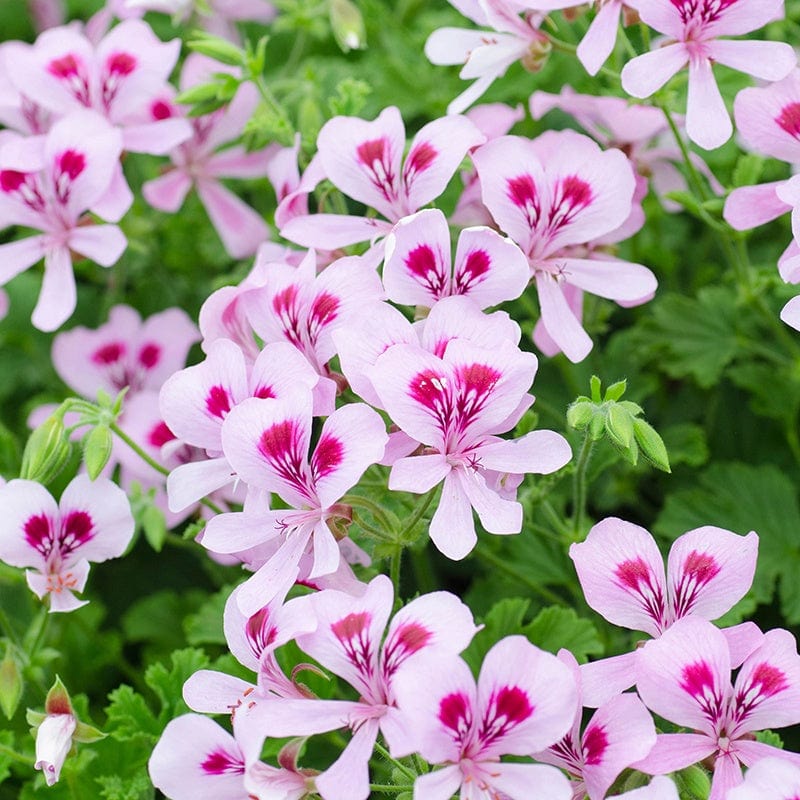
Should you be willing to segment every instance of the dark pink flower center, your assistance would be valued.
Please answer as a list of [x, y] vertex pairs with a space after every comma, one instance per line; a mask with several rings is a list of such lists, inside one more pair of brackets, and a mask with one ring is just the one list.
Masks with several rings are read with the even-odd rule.
[[109, 365], [119, 361], [125, 353], [125, 344], [118, 342], [113, 342], [102, 346], [93, 353], [92, 359], [96, 364]]
[[246, 636], [252, 652], [259, 659], [268, 646], [275, 640], [277, 633], [277, 628], [271, 622], [271, 616], [268, 608], [265, 607], [249, 618], [246, 625]]
[[677, 9], [684, 24], [694, 23], [704, 25], [717, 21], [731, 5], [735, 4], [739, 0], [670, 0], [673, 6]]

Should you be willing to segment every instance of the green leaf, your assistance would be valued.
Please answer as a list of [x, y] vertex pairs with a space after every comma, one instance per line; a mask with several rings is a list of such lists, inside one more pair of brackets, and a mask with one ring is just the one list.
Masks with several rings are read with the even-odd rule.
[[163, 728], [141, 695], [137, 693], [129, 686], [123, 684], [109, 694], [110, 705], [106, 709], [108, 720], [106, 727], [110, 736], [119, 741], [128, 741], [143, 737], [149, 738], [153, 743], [160, 735]]
[[131, 776], [107, 775], [100, 776], [96, 779], [101, 788], [100, 795], [105, 800], [145, 800], [153, 797], [153, 788], [146, 769], [142, 767]]
[[601, 655], [604, 649], [596, 628], [591, 621], [579, 617], [573, 609], [560, 606], [551, 606], [543, 609], [522, 631], [530, 641], [545, 650], [556, 654], [561, 647], [570, 650], [580, 663], [586, 662], [589, 655]]
[[765, 161], [763, 157], [755, 153], [748, 153], [740, 156], [736, 164], [732, 177], [733, 186], [737, 187], [750, 186], [758, 183], [762, 173]]
[[[10, 767], [13, 762], [12, 758], [4, 754], [0, 750], [0, 783], [7, 779], [11, 773]], [[14, 733], [9, 730], [0, 731], [0, 746], [7, 748], [12, 751], [15, 749], [15, 740]]]
[[706, 463], [709, 457], [709, 452], [704, 429], [698, 425], [690, 423], [683, 423], [670, 426], [663, 429], [663, 438], [672, 464], [683, 463], [693, 467], [699, 467]]
[[184, 622], [184, 627], [187, 643], [193, 646], [204, 644], [226, 645], [227, 643], [223, 627], [223, 615], [226, 603], [235, 585], [230, 585], [224, 587], [212, 596], [198, 609], [197, 613], [187, 616]]
[[659, 361], [661, 367], [669, 376], [679, 378], [691, 376], [702, 388], [711, 388], [719, 379], [723, 370], [736, 355], [738, 348], [736, 324], [737, 314], [735, 299], [728, 289], [721, 287], [711, 287], [700, 290], [696, 299], [674, 294], [664, 296], [661, 301], [653, 305], [651, 322], [648, 327], [654, 343], [663, 353]]
[[800, 622], [800, 583], [796, 580], [800, 570], [800, 542], [797, 537], [800, 526], [800, 514], [795, 485], [791, 478], [774, 466], [756, 466], [737, 463], [717, 463], [701, 474], [697, 486], [681, 490], [669, 496], [654, 526], [656, 532], [673, 540], [686, 531], [705, 525], [715, 525], [743, 535], [754, 529], [759, 535], [759, 557], [753, 586], [749, 594], [752, 603], [765, 604], [770, 602], [775, 592], [776, 581], [780, 581], [781, 608], [787, 621], [793, 624]]
[[479, 670], [481, 664], [487, 652], [501, 639], [508, 635], [521, 634], [523, 627], [523, 621], [530, 605], [530, 600], [521, 598], [506, 598], [496, 603], [486, 615], [483, 629], [477, 634], [468, 648], [462, 655], [467, 662], [475, 671]]
[[187, 648], [173, 652], [171, 656], [171, 665], [169, 669], [162, 663], [152, 664], [145, 672], [144, 679], [147, 684], [155, 693], [161, 704], [161, 712], [159, 718], [163, 726], [170, 719], [189, 710], [182, 699], [182, 691], [183, 685], [189, 677], [199, 670], [207, 667], [209, 663], [207, 655], [200, 649]]
[[179, 623], [189, 612], [194, 612], [207, 596], [202, 591], [196, 590], [180, 594], [171, 590], [159, 592], [146, 596], [132, 605], [122, 618], [122, 625], [127, 641], [155, 643], [170, 651], [184, 644], [184, 637]]

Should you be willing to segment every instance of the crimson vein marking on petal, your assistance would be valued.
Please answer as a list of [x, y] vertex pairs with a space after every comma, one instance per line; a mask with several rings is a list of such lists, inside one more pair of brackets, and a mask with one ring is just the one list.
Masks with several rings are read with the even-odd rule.
[[389, 678], [406, 659], [428, 645], [433, 637], [433, 632], [416, 622], [411, 622], [400, 625], [384, 646], [382, 667], [385, 675]]
[[431, 247], [426, 244], [421, 244], [409, 252], [405, 258], [405, 264], [411, 275], [424, 284], [431, 295], [436, 299], [440, 299], [446, 295], [447, 283], [447, 277], [437, 260], [436, 255]]
[[703, 26], [717, 21], [727, 8], [735, 4], [739, 0], [669, 0], [678, 11], [684, 24], [695, 23]]
[[591, 187], [588, 183], [576, 175], [563, 177], [558, 183], [554, 201], [549, 211], [547, 225], [551, 236], [555, 234], [559, 229], [571, 224], [578, 213], [590, 205], [594, 197]]
[[679, 581], [673, 586], [674, 594], [674, 613], [677, 620], [691, 611], [697, 599], [699, 591], [713, 579], [720, 571], [720, 566], [711, 554], [697, 551], [691, 551], [682, 565]]
[[583, 760], [581, 747], [577, 746], [573, 740], [571, 733], [567, 733], [561, 740], [547, 749], [563, 761], [565, 768], [574, 775], [581, 777], [582, 773]]
[[87, 512], [80, 510], [70, 511], [62, 520], [59, 541], [59, 549], [62, 556], [66, 556], [93, 538], [96, 533], [92, 517]]
[[584, 733], [582, 746], [584, 763], [593, 766], [600, 765], [603, 761], [603, 757], [608, 747], [609, 742], [604, 727], [598, 724], [590, 724]]
[[384, 137], [363, 142], [356, 147], [357, 159], [367, 168], [369, 180], [388, 202], [394, 202], [397, 198], [397, 192], [395, 186], [396, 177], [394, 173], [390, 158], [391, 150], [388, 140]]
[[272, 386], [264, 384], [257, 386], [253, 393], [253, 397], [261, 399], [272, 399], [277, 397], [277, 396]]
[[472, 710], [469, 698], [461, 693], [452, 693], [441, 699], [439, 706], [438, 717], [441, 722], [453, 732], [453, 739], [462, 745], [466, 744], [473, 722]]
[[210, 388], [205, 401], [206, 409], [211, 415], [221, 419], [225, 417], [230, 410], [230, 398], [226, 389], [220, 385], [215, 385]]
[[528, 226], [533, 230], [537, 225], [541, 215], [541, 206], [538, 189], [532, 175], [524, 174], [507, 180], [507, 194], [509, 198], [525, 215]]
[[652, 618], [660, 632], [663, 630], [667, 622], [664, 595], [662, 588], [655, 578], [646, 562], [641, 557], [621, 562], [615, 569], [615, 574], [624, 589], [632, 591], [645, 612]]
[[88, 80], [86, 76], [85, 67], [81, 59], [70, 52], [61, 57], [51, 60], [46, 67], [47, 72], [65, 84], [69, 92], [83, 105], [89, 107], [91, 103]]
[[124, 79], [134, 71], [138, 64], [137, 60], [132, 54], [125, 52], [117, 52], [110, 55], [106, 62], [106, 73], [102, 85], [102, 101], [106, 108], [111, 105]]
[[703, 660], [683, 666], [680, 685], [682, 689], [693, 697], [698, 704], [702, 712], [711, 723], [715, 723], [719, 721], [722, 715], [722, 697], [716, 686], [713, 672], [709, 664]]
[[291, 284], [275, 294], [272, 301], [273, 309], [278, 317], [283, 329], [284, 334], [289, 342], [301, 349], [303, 344], [302, 340], [299, 301], [299, 286]]
[[491, 266], [491, 258], [485, 250], [479, 249], [470, 252], [455, 276], [455, 294], [467, 294], [479, 284], [483, 281]]
[[125, 353], [125, 345], [120, 342], [110, 342], [97, 349], [92, 355], [92, 361], [97, 364], [107, 365], [112, 364], [120, 360]]
[[492, 695], [484, 716], [479, 737], [484, 745], [503, 737], [512, 729], [533, 715], [534, 709], [526, 692], [517, 686], [503, 686]]
[[307, 324], [309, 339], [312, 345], [316, 345], [323, 328], [333, 323], [337, 318], [341, 303], [339, 299], [330, 293], [322, 292], [313, 300], [309, 311]]
[[53, 536], [51, 528], [51, 522], [45, 514], [35, 515], [26, 520], [23, 526], [24, 536], [27, 543], [46, 558], [52, 549], [53, 540]]
[[167, 101], [158, 99], [151, 104], [150, 109], [151, 115], [153, 119], [159, 121], [173, 117], [173, 109]]
[[1, 170], [0, 175], [0, 190], [11, 195], [16, 195], [18, 199], [34, 211], [39, 212], [44, 211], [46, 203], [41, 191], [35, 174], [19, 172], [14, 170]]
[[320, 439], [313, 453], [310, 464], [313, 478], [316, 481], [331, 474], [340, 466], [344, 459], [345, 449], [341, 441], [337, 438], [329, 434], [325, 434]]
[[458, 418], [459, 431], [462, 431], [484, 411], [495, 388], [502, 377], [501, 372], [489, 365], [480, 363], [460, 364], [456, 369], [456, 376], [458, 391], [455, 402], [455, 412]]
[[800, 139], [800, 102], [795, 102], [784, 106], [775, 121], [783, 130], [795, 138]]
[[222, 749], [210, 752], [200, 765], [201, 769], [207, 774], [212, 775], [235, 774], [243, 774], [245, 770], [245, 766], [242, 759], [229, 753]]
[[755, 667], [750, 675], [749, 679], [745, 685], [737, 689], [733, 704], [733, 710], [736, 718], [739, 722], [746, 717], [764, 700], [786, 690], [789, 684], [785, 674], [780, 668], [766, 662], [762, 662]]
[[348, 659], [363, 676], [371, 676], [373, 671], [373, 653], [368, 628], [372, 617], [368, 611], [350, 613], [343, 618], [331, 624], [331, 631], [341, 644]]
[[245, 632], [248, 643], [253, 654], [256, 658], [260, 659], [265, 650], [274, 642], [277, 635], [277, 628], [271, 621], [271, 617], [269, 607], [264, 607], [253, 615], [247, 620]]
[[151, 342], [142, 346], [139, 352], [138, 359], [139, 363], [146, 369], [153, 369], [159, 362], [161, 355], [161, 346]]
[[296, 421], [290, 419], [276, 423], [262, 432], [257, 445], [258, 451], [269, 463], [281, 479], [287, 482], [309, 500], [313, 499], [313, 493], [308, 476], [304, 468], [307, 453], [301, 451], [302, 438], [301, 431]]
[[55, 160], [53, 177], [56, 196], [61, 203], [67, 203], [71, 192], [73, 182], [82, 174], [86, 167], [86, 159], [84, 154], [73, 149], [68, 149], [56, 156]]
[[429, 169], [439, 154], [435, 147], [429, 142], [423, 141], [416, 145], [409, 153], [405, 161], [403, 173], [403, 179], [406, 191], [409, 191], [410, 187], [417, 175]]
[[150, 431], [148, 435], [148, 440], [152, 446], [159, 449], [165, 444], [176, 439], [176, 437], [164, 421], [159, 421]]

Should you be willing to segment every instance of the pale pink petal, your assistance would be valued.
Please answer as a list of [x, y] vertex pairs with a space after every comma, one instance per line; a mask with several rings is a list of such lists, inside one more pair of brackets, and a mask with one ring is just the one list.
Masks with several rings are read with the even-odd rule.
[[593, 343], [570, 307], [559, 282], [548, 273], [537, 272], [536, 281], [541, 311], [541, 320], [548, 334], [570, 361], [577, 364], [586, 357], [593, 347]]
[[483, 309], [519, 297], [528, 285], [531, 276], [527, 259], [516, 244], [509, 239], [502, 237], [489, 228], [478, 227], [464, 229], [459, 238], [454, 263], [452, 293], [467, 295]]
[[216, 515], [209, 520], [204, 531], [202, 541], [203, 546], [215, 553], [239, 553], [255, 546], [279, 538], [277, 525], [283, 514], [278, 511], [258, 511], [229, 512]]
[[792, 800], [800, 795], [800, 770], [797, 765], [793, 764], [781, 757], [781, 752], [777, 751], [772, 755], [768, 756], [756, 762], [746, 773], [743, 784], [730, 790], [727, 796], [727, 800]]
[[753, 651], [759, 647], [763, 641], [764, 634], [755, 623], [748, 621], [737, 625], [720, 629], [725, 637], [730, 651], [732, 668], [737, 669]]
[[153, 784], [172, 800], [244, 800], [247, 796], [244, 787], [244, 757], [234, 738], [210, 718], [195, 714], [187, 714], [169, 722], [151, 755], [148, 764], [148, 770]]
[[569, 553], [573, 561], [588, 605], [612, 623], [658, 636], [666, 624], [667, 590], [663, 561], [659, 550], [652, 536], [643, 528], [616, 518], [607, 518], [594, 526], [584, 542], [571, 545]]
[[[482, 751], [482, 758], [505, 754], [524, 755], [542, 750], [560, 740], [571, 727], [577, 700], [577, 688], [570, 669], [555, 656], [539, 649], [522, 636], [508, 636], [496, 644], [485, 656], [478, 681], [477, 707], [486, 727], [501, 714], [505, 714], [503, 733], [487, 742]], [[508, 706], [514, 709], [513, 722]]]
[[216, 671], [203, 669], [192, 674], [183, 685], [182, 696], [188, 707], [194, 711], [201, 713], [218, 714], [229, 714], [240, 702], [243, 697], [252, 692], [254, 685], [240, 678]]
[[[298, 349], [287, 342], [272, 342], [265, 345], [251, 368], [249, 378], [249, 393], [254, 396], [278, 398], [304, 387], [312, 391], [322, 380]], [[333, 404], [331, 403], [330, 410], [326, 410], [326, 415], [332, 412]], [[314, 410], [315, 415], [319, 414], [316, 404]]]
[[758, 536], [753, 532], [744, 537], [720, 528], [706, 526], [688, 532], [675, 541], [669, 553], [667, 571], [670, 600], [676, 619], [692, 613], [710, 620], [716, 619], [731, 609], [750, 589], [755, 571], [758, 551]]
[[792, 299], [784, 306], [780, 313], [780, 319], [785, 323], [796, 330], [800, 331], [800, 296]]
[[634, 685], [636, 673], [636, 651], [583, 664], [579, 666], [583, 702], [586, 707], [596, 708]]
[[708, 45], [708, 54], [716, 62], [767, 81], [777, 81], [786, 77], [797, 66], [797, 57], [791, 45], [783, 42], [744, 40], [740, 41], [730, 40], [715, 40]]
[[466, 466], [453, 471], [453, 475], [460, 483], [472, 506], [476, 511], [485, 530], [490, 533], [502, 535], [519, 533], [522, 526], [523, 509], [520, 503], [503, 497], [487, 485], [486, 477], [476, 470]]
[[587, 32], [577, 48], [577, 56], [590, 75], [596, 75], [599, 70], [614, 50], [622, 6], [620, 1], [603, 4], [599, 9]]
[[590, 800], [603, 800], [614, 781], [625, 768], [647, 756], [656, 742], [655, 726], [649, 713], [635, 694], [626, 694], [617, 696], [601, 706], [592, 717], [584, 731], [582, 740], [584, 759], [583, 778]]
[[192, 186], [192, 179], [179, 169], [171, 169], [162, 176], [146, 182], [142, 187], [142, 192], [145, 199], [151, 206], [167, 213], [174, 213], [179, 210]]
[[538, 764], [516, 763], [504, 763], [490, 766], [492, 787], [513, 800], [569, 800], [573, 795], [569, 782], [562, 773], [553, 767]]
[[556, 471], [568, 463], [572, 457], [572, 451], [566, 439], [557, 433], [542, 430], [529, 433], [517, 439], [493, 443], [481, 446], [474, 451], [479, 457], [481, 468], [503, 472], [549, 474]]
[[180, 465], [171, 471], [167, 479], [167, 488], [169, 507], [170, 511], [181, 512], [200, 500], [234, 481], [236, 476], [226, 458], [222, 457], [208, 460], [191, 462]]
[[742, 774], [741, 767], [738, 760], [734, 755], [725, 753], [720, 753], [715, 760], [712, 781], [711, 791], [709, 795], [709, 800], [726, 800], [729, 790], [742, 783]]
[[70, 232], [68, 241], [70, 248], [79, 254], [92, 260], [101, 266], [108, 267], [116, 263], [125, 251], [128, 240], [117, 225], [93, 225], [77, 227]]
[[317, 144], [319, 155], [326, 175], [344, 194], [377, 210], [384, 216], [394, 221], [415, 209], [400, 210], [399, 203], [401, 159], [405, 143], [405, 129], [399, 110], [393, 106], [383, 110], [373, 122], [350, 117], [336, 117], [325, 124], [318, 135]]
[[175, 371], [183, 367], [190, 349], [200, 338], [198, 328], [186, 312], [179, 308], [168, 308], [149, 317], [144, 321], [138, 334], [139, 349], [136, 356], [139, 367], [143, 368], [143, 388], [158, 390]]
[[305, 247], [315, 247], [322, 250], [334, 250], [364, 241], [371, 241], [376, 238], [388, 234], [392, 227], [391, 224], [379, 219], [335, 214], [316, 214], [307, 216], [298, 216], [291, 219], [281, 228], [280, 233], [282, 237]]
[[472, 108], [466, 115], [477, 127], [486, 138], [490, 139], [507, 134], [514, 124], [525, 118], [525, 112], [523, 106], [519, 103], [515, 108], [503, 103], [487, 103]]
[[258, 729], [259, 733], [271, 737], [306, 736], [349, 727], [351, 719], [358, 719], [363, 715], [364, 704], [358, 702], [335, 700], [282, 698], [280, 700], [257, 704], [243, 719], [243, 728]]
[[471, 52], [485, 43], [487, 32], [468, 29], [446, 27], [435, 30], [428, 38], [424, 47], [424, 52], [429, 61], [436, 65], [458, 65], [466, 63]]
[[675, 723], [715, 736], [715, 722], [723, 717], [732, 691], [730, 683], [731, 659], [725, 638], [713, 624], [699, 617], [689, 616], [677, 621], [659, 638], [648, 642], [641, 650], [637, 658], [638, 673], [637, 688], [642, 699], [650, 710]]
[[686, 123], [686, 130], [688, 137], [702, 148], [709, 150], [719, 147], [729, 139], [733, 131], [732, 123], [713, 73], [710, 61], [704, 58], [690, 61]]
[[651, 270], [641, 265], [614, 259], [605, 260], [566, 258], [557, 262], [563, 266], [563, 273], [564, 280], [592, 294], [618, 301], [629, 302], [653, 295], [657, 287], [657, 280]]
[[[737, 756], [743, 764], [749, 767], [754, 766], [763, 759], [770, 759], [779, 758], [783, 763], [790, 762], [795, 768], [800, 768], [800, 754], [784, 750], [761, 742], [744, 739], [736, 741], [735, 749]], [[793, 797], [786, 800], [795, 800]], [[774, 799], [770, 796], [769, 800]]]
[[680, 733], [678, 734], [659, 734], [656, 738], [656, 742], [647, 757], [637, 763], [633, 764], [633, 768], [649, 774], [665, 774], [679, 770], [700, 762], [717, 751], [718, 747], [714, 738], [705, 735], [692, 733]]
[[680, 10], [671, 0], [633, 0], [630, 6], [636, 8], [642, 21], [652, 28], [673, 38], [678, 39], [683, 35], [684, 27]]
[[739, 721], [735, 735], [765, 728], [780, 728], [800, 722], [800, 661], [794, 636], [786, 630], [776, 629], [766, 632], [762, 643], [744, 662], [738, 674], [734, 687], [734, 701]]
[[368, 765], [374, 749], [378, 733], [378, 720], [368, 720], [358, 728], [340, 757], [326, 770], [315, 779], [315, 784], [320, 794], [328, 800], [367, 800], [370, 796], [370, 789]]
[[96, 201], [91, 206], [90, 211], [108, 222], [118, 222], [130, 208], [134, 199], [133, 194], [125, 178], [121, 163], [117, 163], [112, 172], [111, 181], [106, 192]]
[[724, 218], [735, 230], [745, 230], [762, 225], [775, 219], [790, 211], [792, 206], [780, 199], [776, 191], [778, 187], [783, 185], [786, 181], [780, 181], [760, 185], [735, 188], [726, 199], [724, 210]]
[[217, 181], [205, 179], [197, 182], [197, 191], [204, 206], [228, 253], [235, 258], [244, 258], [254, 254], [260, 244], [269, 238], [269, 229], [262, 217], [253, 209]]
[[42, 770], [48, 787], [55, 784], [59, 779], [62, 766], [72, 747], [72, 738], [77, 725], [77, 720], [73, 713], [56, 713], [47, 715], [35, 732], [36, 738], [34, 770]]
[[218, 178], [237, 178], [250, 180], [265, 176], [272, 154], [266, 149], [248, 152], [243, 147], [239, 146], [223, 150], [207, 159], [205, 170], [207, 175]]
[[405, 218], [395, 225], [385, 242], [385, 261], [383, 271], [383, 281], [388, 298], [399, 304], [431, 306], [442, 297], [451, 295], [451, 261], [449, 228], [444, 214], [439, 209], [427, 209]]
[[36, 235], [0, 245], [0, 285], [3, 285], [19, 274], [35, 264], [45, 256], [46, 248], [46, 238], [42, 235]]
[[445, 456], [441, 454], [428, 454], [398, 458], [393, 462], [388, 484], [389, 490], [411, 492], [419, 494], [430, 490], [437, 485], [450, 473], [452, 466], [448, 464]]
[[477, 541], [472, 513], [472, 507], [469, 500], [456, 476], [451, 472], [445, 478], [443, 485], [439, 504], [431, 520], [429, 531], [430, 538], [439, 551], [452, 560], [461, 560], [472, 551]]
[[177, 118], [170, 118], [141, 124], [127, 125], [123, 130], [123, 143], [126, 151], [156, 155], [166, 155], [177, 147], [191, 138], [193, 134], [193, 130], [188, 120]]
[[773, 21], [783, 19], [785, 15], [784, 2], [780, 0], [739, 0], [725, 8], [724, 12], [705, 29], [714, 36], [728, 36], [741, 35], [756, 30]]
[[51, 248], [45, 255], [45, 268], [41, 291], [31, 318], [33, 325], [41, 331], [52, 332], [61, 326], [73, 313], [77, 299], [77, 293], [70, 252], [67, 246]]
[[451, 765], [438, 770], [417, 777], [414, 786], [414, 800], [450, 800], [462, 784], [463, 776], [458, 765]]
[[486, 138], [468, 118], [452, 115], [433, 121], [424, 126], [414, 137], [403, 165], [402, 182], [406, 197], [408, 212], [413, 212], [437, 198], [444, 190], [468, 151], [484, 142]]
[[685, 44], [675, 43], [649, 52], [635, 58], [627, 63], [621, 73], [623, 90], [634, 97], [641, 98], [648, 97], [657, 91], [674, 75], [685, 66], [689, 59]]

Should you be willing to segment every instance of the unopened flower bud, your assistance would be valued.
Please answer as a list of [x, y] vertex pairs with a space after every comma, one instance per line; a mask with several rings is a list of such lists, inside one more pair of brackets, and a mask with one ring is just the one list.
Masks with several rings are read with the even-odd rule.
[[711, 790], [711, 782], [708, 773], [701, 767], [694, 765], [680, 772], [681, 782], [689, 797], [698, 800], [705, 800], [709, 797]]
[[363, 49], [366, 45], [366, 32], [363, 17], [357, 6], [350, 0], [330, 0], [329, 12], [331, 28], [335, 38], [342, 51], [346, 53], [355, 49]]
[[635, 439], [646, 458], [651, 461], [654, 466], [666, 472], [671, 473], [668, 454], [662, 438], [655, 430], [652, 426], [642, 419], [634, 419], [633, 423]]
[[574, 402], [567, 410], [567, 422], [569, 426], [578, 430], [582, 430], [591, 422], [593, 415], [593, 405], [589, 402]]
[[0, 664], [0, 707], [8, 720], [14, 716], [23, 692], [23, 681], [19, 663], [12, 653], [10, 646]]
[[112, 452], [113, 440], [111, 432], [106, 425], [98, 425], [85, 436], [83, 443], [83, 459], [90, 479], [94, 481], [101, 473], [108, 462]]
[[58, 415], [52, 415], [33, 431], [27, 442], [23, 454], [20, 478], [35, 481], [41, 483], [48, 483], [61, 471], [69, 459], [71, 448], [68, 436], [62, 420]]
[[617, 404], [611, 404], [608, 409], [608, 414], [606, 422], [606, 429], [613, 442], [624, 449], [629, 449], [634, 439], [634, 421], [630, 414]]

